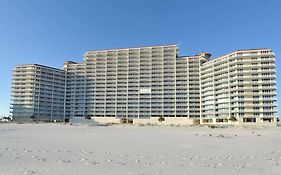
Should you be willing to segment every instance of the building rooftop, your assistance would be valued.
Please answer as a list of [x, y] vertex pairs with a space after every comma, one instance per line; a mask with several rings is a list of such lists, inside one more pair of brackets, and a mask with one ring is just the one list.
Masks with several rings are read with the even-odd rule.
[[168, 44], [166, 45], [160, 45], [148, 46], [132, 47], [119, 48], [107, 49], [95, 50], [87, 51], [85, 54], [92, 52], [107, 51], [114, 51], [121, 50], [136, 49], [146, 48], [159, 47], [177, 47], [177, 45], [175, 44]]
[[16, 67], [20, 67], [33, 66], [37, 66], [46, 68], [51, 69], [62, 71], [64, 70], [62, 69], [57, 68], [44, 65], [38, 64], [20, 64], [15, 66]]
[[208, 61], [202, 64], [203, 65], [208, 63], [214, 61], [224, 58], [227, 56], [237, 53], [242, 52], [250, 52], [257, 51], [268, 50], [272, 51], [271, 50], [270, 48], [258, 48], [254, 49], [244, 49], [236, 50], [232, 52], [230, 52], [221, 56], [220, 56], [216, 58], [211, 59]]

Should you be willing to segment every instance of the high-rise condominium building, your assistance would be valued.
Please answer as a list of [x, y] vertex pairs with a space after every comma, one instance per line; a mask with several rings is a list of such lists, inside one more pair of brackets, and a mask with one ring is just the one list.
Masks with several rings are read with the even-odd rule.
[[199, 67], [210, 55], [206, 53], [202, 53], [192, 57], [178, 57], [178, 47], [175, 45], [167, 45], [165, 46], [159, 46], [136, 48], [90, 51], [84, 55], [84, 63], [65, 62], [64, 68], [67, 72], [66, 105], [66, 116], [70, 118], [73, 117], [80, 117], [86, 115], [90, 115], [97, 120], [106, 120], [110, 121], [122, 118], [137, 122], [140, 119], [154, 119], [157, 121], [160, 116], [166, 117], [167, 122], [176, 123], [191, 122], [190, 118], [199, 120], [200, 112]]
[[40, 121], [64, 121], [65, 88], [66, 74], [64, 70], [58, 69], [36, 64], [28, 64], [26, 65], [22, 65], [16, 66], [13, 72], [12, 91], [12, 95], [11, 104], [13, 120], [18, 121], [29, 121], [33, 120]]
[[[53, 79], [45, 79], [50, 76], [38, 76], [37, 72], [33, 72], [33, 76], [37, 77], [36, 81], [40, 81], [53, 86], [47, 91], [50, 98], [43, 98], [44, 93], [30, 93], [30, 98], [37, 98], [49, 105], [42, 107], [35, 102], [30, 106], [30, 110], [39, 118], [45, 119], [40, 113], [49, 112], [49, 120], [55, 120], [53, 111], [60, 112], [61, 119], [66, 119], [88, 115], [100, 122], [118, 122], [123, 119], [137, 123], [157, 123], [160, 116], [165, 117], [165, 124], [198, 124], [199, 122], [209, 124], [222, 123], [229, 123], [228, 119], [233, 116], [237, 118], [240, 123], [276, 123], [275, 82], [274, 55], [270, 49], [244, 50], [237, 51], [209, 61], [210, 54], [204, 52], [194, 56], [179, 56], [179, 48], [175, 45], [158, 46], [91, 51], [85, 53], [83, 63], [65, 62], [64, 70], [60, 70], [36, 65], [41, 68], [48, 69]], [[13, 92], [18, 88], [18, 83], [26, 83], [27, 79], [17, 79], [14, 72]], [[12, 103], [14, 119], [21, 117], [16, 112], [13, 100]], [[13, 98], [17, 97], [21, 101], [25, 101], [25, 96], [17, 96], [13, 93]], [[16, 67], [15, 71], [25, 69], [25, 65]], [[61, 86], [57, 86], [57, 81], [61, 81]], [[56, 91], [60, 92], [59, 96], [54, 95]], [[21, 89], [21, 93], [25, 93], [25, 89]], [[35, 88], [43, 89], [33, 84]], [[59, 105], [59, 110], [53, 110]], [[60, 78], [54, 79], [57, 74]], [[62, 103], [56, 103], [60, 99]], [[27, 116], [33, 113], [29, 112]]]
[[235, 117], [241, 123], [276, 123], [276, 88], [275, 65], [275, 56], [271, 49], [254, 49], [252, 50], [239, 50], [209, 61], [202, 64], [200, 68], [201, 76], [201, 123], [222, 123], [227, 122], [230, 117]]

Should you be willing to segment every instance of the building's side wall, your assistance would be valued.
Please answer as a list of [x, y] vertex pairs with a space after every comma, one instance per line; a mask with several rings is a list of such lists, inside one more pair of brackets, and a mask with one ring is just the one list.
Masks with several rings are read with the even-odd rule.
[[86, 100], [85, 102], [86, 94], [87, 82], [85, 68], [85, 64], [69, 63], [64, 65], [64, 69], [67, 73], [66, 83], [65, 92], [66, 90], [65, 103], [65, 114], [67, 118], [78, 117], [83, 117], [85, 114], [85, 108]]
[[154, 117], [155, 118], [147, 119], [134, 119], [133, 122], [135, 124], [140, 124], [147, 125], [149, 124], [162, 125], [160, 124], [165, 125], [198, 125], [199, 123], [199, 119], [193, 119], [185, 117], [172, 117], [164, 118], [166, 119], [162, 122], [159, 122], [158, 118]]
[[38, 101], [37, 99], [34, 99], [35, 95], [35, 91], [36, 91], [34, 82], [36, 75], [36, 68], [33, 66], [16, 66], [13, 71], [12, 80], [12, 84], [11, 105], [11, 112], [14, 119], [15, 120], [31, 120], [31, 116], [33, 115], [35, 111], [34, 106], [35, 104], [35, 100]]

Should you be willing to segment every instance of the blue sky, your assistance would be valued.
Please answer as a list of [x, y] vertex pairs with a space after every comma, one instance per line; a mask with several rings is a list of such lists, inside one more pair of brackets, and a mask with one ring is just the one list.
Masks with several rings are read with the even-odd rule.
[[0, 115], [9, 115], [9, 109], [11, 85], [11, 75], [14, 65], [26, 63], [37, 63], [61, 68], [64, 61], [69, 60], [81, 62], [84, 52], [90, 50], [153, 45], [166, 44], [179, 44], [181, 55], [192, 55], [202, 51], [211, 52], [213, 58], [238, 49], [259, 48], [272, 48], [276, 54], [278, 83], [281, 77], [279, 68], [281, 64], [279, 57], [281, 53], [281, 0], [275, 0], [159, 0], [58, 0], [0, 0], [0, 73], [1, 77], [0, 94]]

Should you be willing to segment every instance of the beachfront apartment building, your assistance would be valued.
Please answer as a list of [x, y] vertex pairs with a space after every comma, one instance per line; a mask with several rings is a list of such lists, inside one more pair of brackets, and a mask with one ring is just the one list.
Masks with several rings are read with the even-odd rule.
[[[274, 54], [270, 49], [240, 50], [209, 61], [210, 54], [205, 52], [192, 56], [179, 56], [179, 48], [175, 45], [164, 45], [144, 47], [91, 51], [84, 53], [84, 62], [78, 63], [69, 61], [64, 63], [64, 70], [52, 69], [60, 73], [63, 87], [60, 91], [63, 103], [60, 109], [61, 118], [68, 119], [88, 115], [100, 122], [118, 122], [122, 119], [135, 123], [157, 123], [159, 117], [163, 116], [166, 124], [225, 124], [231, 123], [228, 119], [232, 116], [237, 118], [239, 123], [244, 124], [252, 123], [256, 124], [267, 123], [272, 124], [276, 123], [276, 100]], [[13, 92], [17, 87], [17, 81], [26, 81], [26, 79], [13, 79]], [[12, 102], [12, 111], [14, 118], [18, 117], [15, 110], [15, 106]], [[44, 98], [45, 102], [52, 103], [51, 99]], [[56, 84], [53, 79], [46, 81], [52, 84]], [[19, 69], [24, 66], [17, 66], [15, 70]], [[54, 94], [49, 90], [49, 95]], [[39, 112], [43, 107], [36, 110]], [[53, 107], [48, 106], [51, 110]]]
[[88, 114], [98, 121], [118, 121], [122, 118], [134, 122], [141, 122], [141, 119], [151, 119], [155, 121], [161, 116], [166, 117], [166, 122], [175, 123], [186, 123], [200, 118], [200, 101], [199, 78], [199, 66], [211, 55], [204, 53], [190, 57], [178, 57], [178, 47], [175, 45], [167, 45], [163, 46], [159, 46], [105, 50], [91, 51], [84, 54], [84, 63], [66, 62], [64, 65], [64, 69], [67, 73], [66, 104], [66, 118], [81, 117]]
[[276, 88], [275, 65], [275, 56], [271, 49], [254, 49], [250, 50], [238, 50], [207, 62], [203, 63], [200, 68], [201, 84], [201, 124], [229, 123], [228, 119], [231, 117], [235, 117], [239, 123], [244, 123], [267, 124], [276, 123]]
[[26, 64], [24, 65], [20, 65], [15, 67], [13, 71], [11, 107], [12, 116], [14, 121], [27, 122], [32, 120], [39, 121], [64, 121], [65, 92], [65, 88], [66, 74], [63, 70], [41, 65], [35, 64]]

